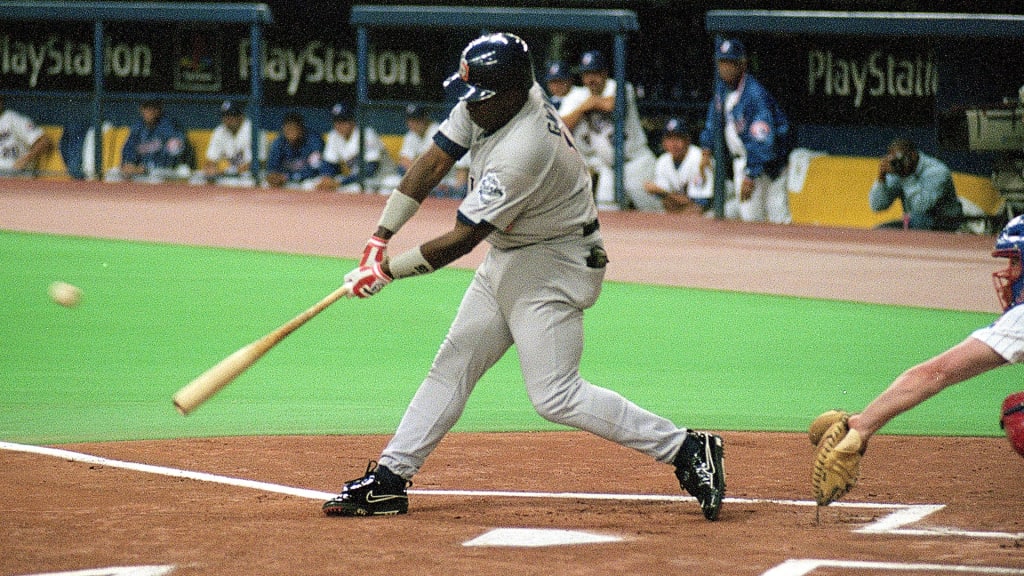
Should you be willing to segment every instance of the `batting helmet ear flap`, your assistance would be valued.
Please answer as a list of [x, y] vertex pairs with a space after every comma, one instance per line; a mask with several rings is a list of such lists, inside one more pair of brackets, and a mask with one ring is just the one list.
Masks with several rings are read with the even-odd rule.
[[1002, 404], [1000, 425], [1004, 430], [1011, 445], [1018, 454], [1024, 457], [1024, 391], [1008, 395]]

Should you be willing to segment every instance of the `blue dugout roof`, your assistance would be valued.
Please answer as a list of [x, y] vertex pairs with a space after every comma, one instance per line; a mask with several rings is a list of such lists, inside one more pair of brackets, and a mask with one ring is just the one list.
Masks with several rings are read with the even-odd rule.
[[397, 27], [478, 28], [555, 29], [611, 33], [638, 31], [639, 26], [636, 14], [629, 10], [610, 10], [523, 8], [454, 7], [436, 6], [389, 6], [357, 5], [352, 8], [350, 23], [354, 26], [364, 26], [376, 28]]
[[0, 21], [11, 20], [121, 21], [177, 22], [188, 21], [224, 23], [272, 23], [270, 8], [264, 4], [241, 4], [184, 2], [74, 2], [45, 1], [0, 1]]
[[711, 10], [706, 13], [705, 22], [706, 30], [712, 33], [757, 33], [780, 34], [895, 36], [915, 37], [929, 36], [936, 37], [1024, 37], [1024, 15], [894, 12], [793, 11], [753, 10]]
[[626, 34], [640, 30], [636, 13], [630, 10], [590, 9], [561, 9], [509, 7], [397, 6], [353, 5], [349, 23], [357, 29], [357, 118], [363, 106], [370, 103], [367, 92], [367, 70], [368, 34], [370, 29], [405, 28], [471, 29], [486, 30], [556, 30], [606, 33], [614, 35], [613, 76], [617, 83], [617, 95], [614, 115], [615, 181], [616, 196], [621, 204], [624, 200], [622, 164], [625, 105], [625, 68]]

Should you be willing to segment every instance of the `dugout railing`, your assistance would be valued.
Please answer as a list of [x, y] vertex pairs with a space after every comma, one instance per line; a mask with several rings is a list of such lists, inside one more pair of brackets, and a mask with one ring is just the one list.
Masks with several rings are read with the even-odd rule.
[[[91, 93], [60, 91], [2, 89], [0, 94], [65, 99], [86, 98], [91, 100], [91, 125], [95, 135], [103, 134], [103, 105], [106, 101], [129, 98], [134, 99], [157, 98], [180, 101], [214, 101], [228, 99], [245, 99], [248, 103], [248, 116], [252, 124], [252, 158], [259, 158], [259, 141], [262, 123], [262, 47], [264, 27], [272, 22], [272, 14], [266, 4], [177, 2], [71, 2], [42, 0], [22, 1], [0, 0], [0, 21], [66, 21], [93, 22], [93, 88]], [[104, 36], [107, 22], [197, 23], [249, 25], [251, 48], [249, 93], [193, 93], [185, 92], [151, 93], [106, 91], [104, 77]], [[102, 179], [103, 163], [102, 146], [96, 145], [93, 159], [97, 178]], [[255, 180], [259, 174], [259, 162], [253, 162], [251, 169]]]
[[628, 10], [596, 9], [567, 9], [443, 6], [390, 6], [356, 5], [352, 7], [350, 24], [356, 28], [357, 50], [356, 121], [362, 126], [366, 109], [376, 104], [368, 97], [369, 34], [371, 30], [395, 28], [477, 29], [482, 33], [505, 31], [514, 33], [524, 30], [587, 32], [613, 34], [613, 74], [617, 87], [614, 117], [615, 190], [617, 202], [622, 205], [625, 200], [623, 184], [625, 96], [626, 39], [628, 34], [640, 30], [635, 12]]
[[[747, 10], [709, 10], [705, 17], [705, 29], [712, 35], [730, 35], [813, 38], [817, 37], [866, 38], [874, 41], [895, 38], [939, 41], [948, 53], [955, 54], [977, 50], [969, 40], [989, 39], [1020, 43], [1024, 36], [1024, 15], [905, 12], [768, 10], [751, 9]], [[723, 158], [716, 154], [715, 203], [716, 214], [720, 217], [724, 198], [724, 173], [720, 172]], [[975, 90], [982, 93], [981, 86], [966, 92], [947, 95], [956, 99], [976, 98]], [[936, 126], [932, 126], [930, 141], [942, 146]], [[1012, 74], [1013, 68], [1005, 65], [1002, 72]], [[981, 58], [990, 60], [993, 56], [982, 54]], [[948, 86], [942, 85], [936, 97]], [[1024, 210], [1024, 197], [1018, 201]], [[965, 158], [962, 163], [969, 163], [970, 158]], [[966, 155], [972, 155], [975, 150], [971, 149]], [[940, 121], [936, 113], [935, 125]], [[961, 69], [952, 72], [966, 72]]]

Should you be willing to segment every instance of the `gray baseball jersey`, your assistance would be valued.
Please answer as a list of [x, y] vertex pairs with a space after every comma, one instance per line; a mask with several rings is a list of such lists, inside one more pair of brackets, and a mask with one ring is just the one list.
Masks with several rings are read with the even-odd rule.
[[485, 221], [498, 228], [487, 240], [497, 248], [512, 248], [563, 236], [580, 230], [581, 226], [597, 219], [597, 212], [592, 199], [590, 176], [581, 162], [570, 132], [564, 126], [554, 109], [546, 104], [539, 86], [535, 83], [526, 106], [504, 126], [490, 135], [470, 120], [465, 103], [460, 103], [443, 123], [434, 141], [456, 158], [472, 147], [468, 189], [474, 191], [461, 203], [459, 217], [471, 223]]
[[436, 358], [379, 462], [404, 478], [411, 478], [458, 419], [478, 379], [515, 344], [528, 396], [539, 414], [552, 422], [579, 428], [670, 463], [685, 438], [686, 430], [632, 403], [615, 392], [592, 385], [578, 374], [583, 347], [583, 312], [597, 300], [604, 274], [604, 263], [591, 257], [593, 248], [602, 246], [587, 169], [568, 131], [535, 83], [524, 106], [505, 126], [489, 134], [471, 122], [464, 102], [455, 106], [435, 137], [435, 143], [455, 158], [471, 152], [470, 192], [459, 207], [458, 218], [467, 223], [487, 222], [498, 228], [487, 238], [492, 247], [478, 269]]

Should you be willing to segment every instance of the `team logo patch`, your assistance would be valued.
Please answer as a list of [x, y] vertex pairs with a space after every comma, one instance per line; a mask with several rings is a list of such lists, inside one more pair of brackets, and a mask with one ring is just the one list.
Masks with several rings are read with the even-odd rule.
[[488, 172], [483, 177], [478, 188], [481, 199], [484, 204], [488, 204], [497, 200], [503, 197], [505, 192], [503, 187], [496, 174], [492, 172]]
[[771, 127], [767, 122], [758, 120], [751, 124], [750, 129], [750, 133], [753, 138], [758, 141], [765, 141], [771, 133]]
[[179, 138], [172, 138], [167, 140], [166, 146], [167, 152], [172, 155], [176, 155], [180, 153], [184, 148], [184, 141]]

